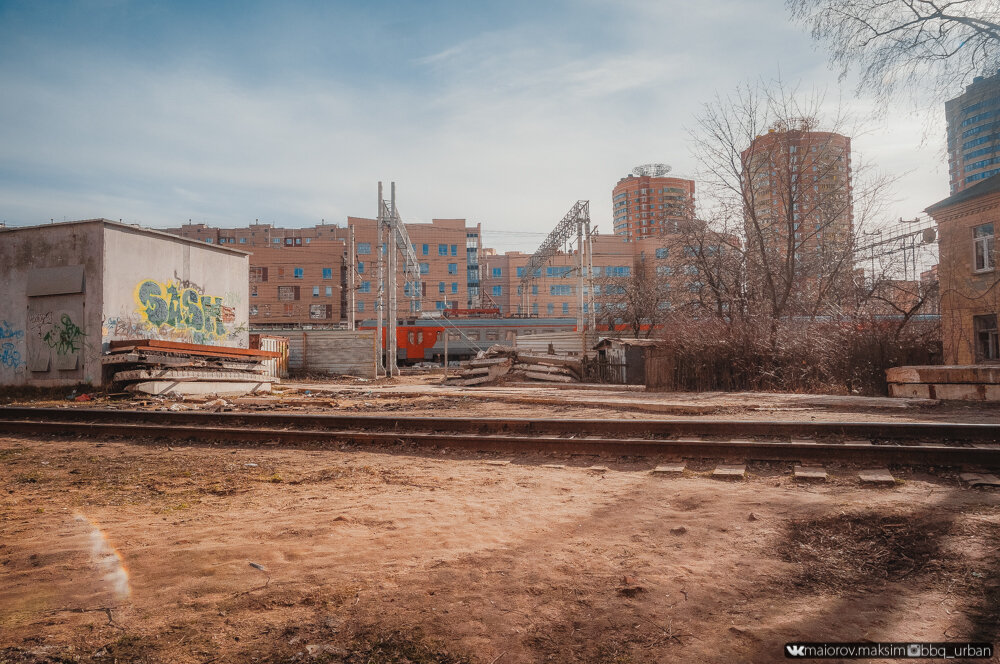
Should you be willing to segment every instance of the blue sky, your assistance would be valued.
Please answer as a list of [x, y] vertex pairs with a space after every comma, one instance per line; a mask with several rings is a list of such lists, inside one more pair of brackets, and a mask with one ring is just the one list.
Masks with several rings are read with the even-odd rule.
[[[0, 2], [0, 220], [15, 225], [100, 216], [160, 227], [192, 220], [229, 227], [260, 221], [295, 227], [373, 215], [377, 180], [396, 180], [401, 213], [408, 222], [458, 216], [484, 224], [487, 246], [532, 250], [577, 199], [590, 199], [594, 224], [610, 233], [611, 187], [637, 163], [672, 163], [676, 175], [695, 175], [687, 132], [702, 103], [748, 79], [776, 77], [831, 91], [861, 117], [872, 112], [867, 99], [855, 99], [849, 81], [841, 86], [802, 28], [789, 23], [781, 0], [682, 2], [678, 0], [555, 0], [548, 2], [168, 2], [108, 0]], [[866, 135], [854, 139], [854, 153], [901, 177], [893, 215], [910, 217], [948, 194], [941, 112], [922, 120], [903, 101]]]

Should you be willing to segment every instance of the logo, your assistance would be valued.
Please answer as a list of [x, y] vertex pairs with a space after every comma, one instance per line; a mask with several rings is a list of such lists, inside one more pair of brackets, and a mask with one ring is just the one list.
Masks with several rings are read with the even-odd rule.
[[805, 646], [801, 645], [796, 645], [786, 644], [786, 655], [789, 657], [801, 657], [805, 656], [806, 652]]

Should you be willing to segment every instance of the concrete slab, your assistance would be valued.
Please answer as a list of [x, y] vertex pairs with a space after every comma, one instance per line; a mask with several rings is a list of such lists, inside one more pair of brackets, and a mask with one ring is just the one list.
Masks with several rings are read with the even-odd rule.
[[735, 465], [720, 465], [715, 468], [712, 473], [712, 477], [723, 479], [741, 479], [745, 477], [746, 471], [746, 466], [741, 464]]
[[604, 466], [595, 466], [597, 465], [586, 468], [585, 470], [589, 472], [598, 473], [604, 473], [608, 471], [608, 468]]
[[1000, 479], [996, 475], [984, 473], [962, 473], [960, 476], [961, 480], [972, 487], [982, 486], [995, 487], [1000, 487]]
[[682, 474], [687, 466], [682, 462], [680, 463], [670, 463], [657, 466], [651, 472], [652, 474], [657, 475]]
[[860, 481], [865, 484], [880, 485], [890, 485], [895, 483], [895, 479], [887, 469], [873, 469], [859, 472]]
[[825, 481], [827, 478], [827, 474], [824, 468], [815, 466], [795, 466], [793, 474], [794, 479], [808, 481]]
[[127, 391], [134, 393], [143, 393], [152, 395], [199, 396], [203, 395], [234, 396], [271, 392], [271, 382], [261, 382], [236, 381], [228, 382], [181, 382], [164, 380], [162, 381], [145, 381], [132, 384], [126, 387]]
[[556, 469], [564, 469], [567, 467], [563, 464], [543, 464], [542, 466], [543, 468]]
[[509, 460], [492, 460], [486, 461], [486, 465], [497, 466], [505, 466], [510, 465], [511, 461]]

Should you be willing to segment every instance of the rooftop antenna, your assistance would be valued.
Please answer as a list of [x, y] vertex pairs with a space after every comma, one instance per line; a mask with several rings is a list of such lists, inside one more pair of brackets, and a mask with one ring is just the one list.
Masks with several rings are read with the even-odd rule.
[[662, 163], [650, 163], [646, 164], [640, 165], [632, 169], [631, 173], [636, 176], [662, 177], [671, 171], [672, 167], [670, 165]]

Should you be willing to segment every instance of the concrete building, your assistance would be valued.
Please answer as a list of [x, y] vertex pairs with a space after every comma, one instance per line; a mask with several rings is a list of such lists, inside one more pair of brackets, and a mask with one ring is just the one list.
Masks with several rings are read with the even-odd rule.
[[[374, 318], [378, 286], [376, 220], [349, 216], [345, 225], [321, 224], [310, 228], [292, 229], [256, 223], [244, 228], [226, 229], [197, 224], [187, 224], [166, 231], [208, 244], [238, 248], [250, 252], [250, 322], [259, 328], [336, 327], [346, 325], [352, 300], [357, 321]], [[463, 219], [434, 219], [429, 223], [405, 224], [421, 267], [421, 307], [423, 311], [479, 307], [481, 232], [479, 225], [470, 225]], [[401, 281], [398, 296], [398, 316], [412, 316], [409, 286]], [[352, 227], [355, 234], [355, 255], [348, 256], [349, 234]], [[354, 293], [348, 291], [348, 270], [354, 270]]]
[[950, 190], [953, 195], [982, 180], [1000, 173], [1000, 72], [990, 77], [976, 77], [963, 94], [945, 103]]
[[741, 154], [746, 185], [746, 227], [748, 266], [752, 283], [762, 282], [766, 273], [774, 280], [790, 279], [795, 296], [807, 300], [820, 288], [825, 292], [834, 292], [827, 277], [838, 274], [845, 289], [852, 277], [853, 211], [851, 176], [851, 139], [840, 134], [813, 130], [808, 124], [796, 127], [776, 127], [758, 137]]
[[243, 252], [103, 219], [25, 227], [8, 227], [0, 230], [0, 382], [5, 385], [64, 385], [81, 383], [102, 384], [102, 355], [113, 340], [144, 338], [244, 348], [248, 347], [248, 255]]
[[[667, 295], [661, 306], [665, 309], [682, 308], [697, 300], [703, 286], [699, 271], [693, 260], [695, 248], [686, 245], [686, 237], [674, 232], [630, 241], [620, 235], [598, 235], [592, 239], [593, 255], [594, 305], [597, 317], [607, 317], [609, 307], [616, 307], [621, 301], [622, 281], [642, 272], [665, 286]], [[575, 251], [557, 253], [529, 287], [527, 311], [522, 304], [521, 280], [531, 254], [516, 251], [497, 254], [487, 250], [484, 259], [483, 280], [484, 306], [496, 306], [505, 314], [520, 314], [577, 318], [580, 311], [578, 275], [578, 257]], [[585, 302], [584, 313], [590, 313]]]
[[[695, 184], [693, 180], [673, 177], [631, 174], [619, 180], [613, 190], [613, 232], [631, 241], [664, 233], [676, 232], [676, 225], [679, 220], [694, 218]], [[641, 172], [641, 167], [636, 170]]]
[[939, 225], [939, 252], [938, 277], [940, 285], [940, 304], [944, 363], [951, 365], [1000, 362], [1000, 343], [998, 339], [998, 318], [1000, 314], [1000, 273], [996, 248], [996, 234], [1000, 226], [1000, 173], [977, 183], [931, 206], [926, 210]]

